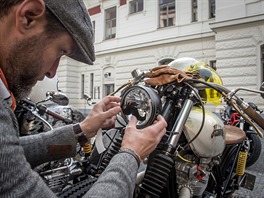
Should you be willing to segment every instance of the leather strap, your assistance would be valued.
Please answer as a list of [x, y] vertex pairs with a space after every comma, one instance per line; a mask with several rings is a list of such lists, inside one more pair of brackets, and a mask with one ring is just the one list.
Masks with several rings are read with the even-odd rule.
[[88, 141], [86, 136], [84, 132], [82, 132], [81, 128], [79, 124], [80, 123], [77, 123], [73, 125], [73, 132], [74, 130], [76, 140], [78, 141], [81, 146], [84, 146]]

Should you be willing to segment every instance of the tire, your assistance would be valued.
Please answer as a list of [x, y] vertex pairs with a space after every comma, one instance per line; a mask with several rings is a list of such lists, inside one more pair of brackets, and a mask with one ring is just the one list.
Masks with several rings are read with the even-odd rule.
[[92, 186], [97, 180], [97, 178], [89, 178], [85, 180], [78, 183], [77, 183], [61, 192], [58, 196], [60, 198], [79, 198], [83, 197], [83, 196]]
[[258, 159], [261, 153], [262, 148], [261, 141], [257, 134], [251, 134], [247, 135], [247, 136], [250, 142], [250, 149], [248, 153], [246, 167], [249, 167], [253, 165]]

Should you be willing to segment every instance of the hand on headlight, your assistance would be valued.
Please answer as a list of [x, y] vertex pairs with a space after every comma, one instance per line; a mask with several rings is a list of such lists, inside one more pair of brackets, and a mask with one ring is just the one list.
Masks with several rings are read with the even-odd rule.
[[121, 97], [109, 96], [104, 97], [101, 101], [94, 105], [93, 109], [91, 111], [85, 119], [85, 120], [80, 123], [80, 126], [83, 132], [86, 134], [87, 138], [93, 137], [97, 132], [100, 128], [106, 128], [113, 127], [116, 119], [116, 115], [121, 111], [121, 109], [118, 103], [121, 99], [119, 98]]
[[141, 129], [137, 129], [136, 127], [137, 121], [136, 117], [133, 116], [128, 125], [126, 128], [121, 147], [129, 149], [135, 152], [139, 157], [142, 160], [150, 154], [156, 147], [166, 132], [167, 123], [161, 115], [159, 115], [158, 117], [157, 115], [157, 120], [151, 125], [145, 128]]

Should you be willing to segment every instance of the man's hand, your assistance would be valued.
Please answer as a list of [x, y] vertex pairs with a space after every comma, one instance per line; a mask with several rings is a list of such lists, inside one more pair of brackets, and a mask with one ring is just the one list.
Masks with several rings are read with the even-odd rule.
[[106, 96], [108, 97], [103, 98], [103, 100], [96, 104], [95, 105], [92, 110], [85, 119], [85, 120], [80, 123], [80, 126], [82, 130], [86, 135], [87, 138], [90, 138], [94, 136], [100, 128], [104, 128], [113, 127], [116, 119], [116, 115], [121, 111], [121, 109], [118, 103], [121, 99], [118, 97], [110, 96]]
[[126, 128], [122, 143], [122, 148], [125, 148], [133, 150], [139, 157], [142, 160], [150, 154], [156, 147], [159, 142], [166, 132], [167, 123], [161, 115], [159, 115], [153, 125], [147, 127], [143, 129], [137, 129], [136, 126], [137, 121], [136, 117], [133, 116], [128, 125]]

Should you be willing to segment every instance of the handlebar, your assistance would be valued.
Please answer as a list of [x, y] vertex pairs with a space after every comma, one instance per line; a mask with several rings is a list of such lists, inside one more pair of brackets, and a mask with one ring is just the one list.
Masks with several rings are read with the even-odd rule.
[[40, 114], [43, 112], [48, 114], [49, 115], [50, 115], [55, 118], [64, 122], [67, 124], [71, 124], [72, 122], [73, 121], [67, 118], [64, 118], [64, 117], [52, 111], [48, 110], [48, 108], [44, 105], [37, 105], [38, 108], [40, 112]]
[[238, 98], [237, 98], [236, 102], [247, 115], [256, 123], [263, 129], [264, 129], [264, 118], [252, 108], [249, 104]]
[[[236, 97], [236, 103], [243, 111], [247, 115], [256, 123], [263, 129], [264, 129], [264, 118], [252, 108], [249, 104], [242, 100], [238, 97]], [[218, 89], [222, 90], [225, 94], [230, 95], [232, 97], [237, 91], [241, 89], [242, 88], [239, 88], [233, 92], [228, 90], [228, 89], [220, 85], [217, 85]], [[261, 91], [252, 90], [246, 89], [243, 90], [255, 92], [257, 93], [261, 93]]]
[[71, 119], [65, 118], [57, 113], [54, 112], [50, 110], [43, 104], [37, 104], [27, 99], [23, 99], [22, 101], [35, 108], [38, 109], [40, 115], [45, 113], [53, 117], [66, 123], [67, 124], [71, 124], [73, 121]]
[[[242, 90], [249, 91], [261, 94], [263, 94], [263, 92], [254, 90], [244, 89], [238, 88], [237, 90], [233, 91], [231, 91], [225, 87], [221, 85], [213, 83], [201, 81], [202, 80], [192, 79], [187, 79], [184, 81], [189, 82], [194, 82], [199, 84], [194, 84], [193, 86], [199, 89], [210, 88], [217, 90], [220, 93], [225, 96], [226, 99], [231, 100], [231, 98], [235, 96], [236, 104], [242, 109], [245, 114], [249, 117], [257, 124], [263, 129], [264, 129], [264, 118], [258, 113], [247, 103], [235, 95], [238, 90]], [[262, 132], [261, 135], [262, 137]]]

